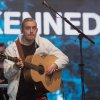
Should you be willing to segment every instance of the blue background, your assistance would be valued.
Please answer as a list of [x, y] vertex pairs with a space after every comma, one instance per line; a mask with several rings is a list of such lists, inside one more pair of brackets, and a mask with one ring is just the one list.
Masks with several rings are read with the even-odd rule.
[[[68, 65], [63, 71], [62, 77], [64, 88], [64, 92], [62, 92], [60, 88], [56, 93], [51, 93], [47, 94], [48, 96], [48, 100], [57, 100], [64, 100], [63, 98], [64, 96], [65, 100], [81, 100], [81, 83], [80, 72], [80, 68], [78, 65], [80, 62], [80, 48], [79, 41], [77, 38], [77, 36], [71, 35], [60, 35], [62, 36], [54, 35], [47, 35], [49, 36], [42, 35], [42, 36], [47, 38], [65, 53], [69, 57], [70, 61]], [[91, 44], [87, 39], [83, 38], [83, 47], [82, 45], [83, 53], [84, 69], [84, 76], [85, 92], [85, 96], [86, 100], [100, 100], [100, 45], [100, 34], [92, 36], [88, 36], [95, 42], [95, 45]], [[92, 11], [97, 13], [100, 15], [99, 9], [100, 3], [100, 1], [98, 0], [50, 0], [49, 2], [52, 7], [53, 7], [59, 11], [64, 12], [74, 12], [78, 11], [83, 12], [87, 11], [88, 12], [92, 12]], [[42, 3], [42, 0], [0, 0], [0, 11], [4, 12], [7, 11], [27, 11], [33, 14], [37, 11], [42, 11], [40, 12], [48, 11], [49, 13], [49, 10], [43, 7], [41, 3]], [[7, 45], [6, 46], [8, 45], [15, 40], [18, 36], [17, 34], [15, 35], [0, 34], [0, 43], [1, 41], [3, 42]], [[3, 23], [4, 21], [3, 16], [0, 16], [0, 28], [4, 29], [4, 25]], [[55, 6], [56, 3], [56, 8]]]

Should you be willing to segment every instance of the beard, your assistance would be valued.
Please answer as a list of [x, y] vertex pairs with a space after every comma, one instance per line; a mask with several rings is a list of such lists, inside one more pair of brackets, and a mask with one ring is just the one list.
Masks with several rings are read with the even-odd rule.
[[22, 37], [22, 41], [26, 44], [31, 44], [35, 41], [35, 37], [37, 36], [34, 35], [27, 35], [29, 36], [24, 36]]

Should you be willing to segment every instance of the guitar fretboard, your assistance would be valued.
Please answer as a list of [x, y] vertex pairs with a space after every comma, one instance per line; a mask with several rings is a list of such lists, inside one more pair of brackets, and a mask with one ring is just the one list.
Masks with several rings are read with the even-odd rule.
[[18, 62], [18, 58], [16, 57], [14, 57], [6, 56], [6, 59], [10, 60], [16, 63]]

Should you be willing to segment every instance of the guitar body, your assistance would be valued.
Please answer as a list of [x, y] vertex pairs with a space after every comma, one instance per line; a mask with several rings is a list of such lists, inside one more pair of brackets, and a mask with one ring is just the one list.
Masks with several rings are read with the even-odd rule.
[[[33, 81], [34, 80], [36, 82], [42, 82], [42, 83], [47, 90], [51, 92], [53, 92], [58, 91], [56, 90], [60, 87], [61, 83], [61, 70], [59, 70], [55, 71], [52, 75], [45, 75], [45, 71], [47, 71], [47, 69], [52, 65], [50, 64], [54, 63], [57, 58], [56, 57], [51, 55], [47, 56], [43, 56], [36, 55], [32, 56], [31, 61], [32, 64], [37, 65], [36, 67], [38, 67], [40, 64], [44, 69], [44, 73], [42, 74], [41, 75], [38, 71], [31, 69], [29, 73], [30, 75], [25, 75], [26, 78], [28, 76], [28, 78], [31, 77]], [[30, 57], [28, 58], [25, 60], [30, 59]]]

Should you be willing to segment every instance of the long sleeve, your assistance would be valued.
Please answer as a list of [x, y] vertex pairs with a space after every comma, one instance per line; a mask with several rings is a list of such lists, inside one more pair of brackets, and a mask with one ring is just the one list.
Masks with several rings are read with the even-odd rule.
[[69, 60], [67, 56], [59, 49], [52, 44], [49, 40], [45, 39], [45, 43], [44, 43], [46, 47], [46, 48], [48, 51], [49, 55], [55, 55], [58, 59], [54, 62], [57, 64], [58, 68], [59, 69], [65, 67], [66, 64], [68, 64]]
[[[20, 70], [17, 68], [16, 67], [13, 61], [11, 61], [7, 59], [5, 59], [4, 62], [4, 76], [9, 80], [10, 80], [16, 77]], [[17, 56], [15, 51], [17, 50], [14, 50], [14, 47], [12, 45], [5, 50], [5, 55], [7, 56], [11, 55], [9, 56], [13, 57]]]

